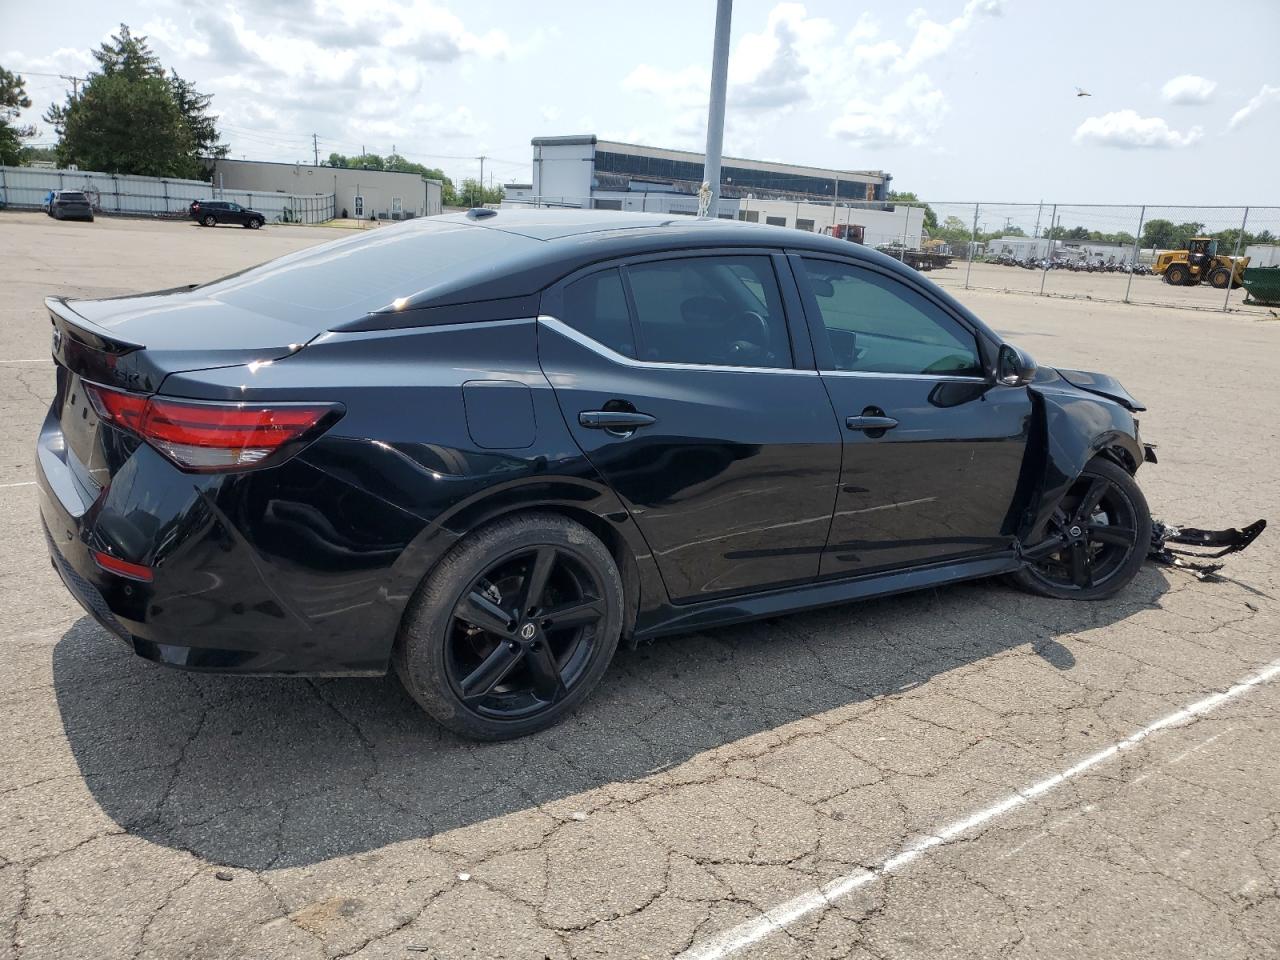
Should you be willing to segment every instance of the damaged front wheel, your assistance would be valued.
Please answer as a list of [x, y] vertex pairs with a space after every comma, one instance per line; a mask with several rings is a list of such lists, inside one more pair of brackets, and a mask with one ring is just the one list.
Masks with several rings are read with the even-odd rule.
[[1043, 596], [1065, 599], [1095, 600], [1110, 597], [1128, 585], [1140, 569], [1150, 545], [1152, 523], [1147, 502], [1133, 477], [1124, 468], [1102, 457], [1093, 459], [1066, 493], [1037, 542], [1024, 545], [1022, 555], [1027, 564], [1012, 577], [1021, 588]]

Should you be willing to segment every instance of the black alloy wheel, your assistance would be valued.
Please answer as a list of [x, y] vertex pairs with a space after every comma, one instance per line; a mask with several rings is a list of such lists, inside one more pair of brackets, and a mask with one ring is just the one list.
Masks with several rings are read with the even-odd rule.
[[258, 229], [263, 225], [263, 221], [257, 217], [249, 219], [247, 223], [247, 227], [254, 230]]
[[1015, 582], [1032, 592], [1056, 598], [1099, 599], [1111, 596], [1129, 584], [1140, 568], [1151, 542], [1151, 519], [1146, 501], [1132, 476], [1119, 465], [1099, 457], [1090, 462], [1056, 508], [1040, 540], [1023, 548], [1022, 557], [1028, 564], [1014, 576]]
[[216, 226], [217, 221], [215, 216], [210, 214], [204, 217], [202, 221], [203, 225], [207, 227], [212, 227]]
[[605, 671], [617, 645], [622, 616], [622, 582], [610, 552], [589, 531], [568, 519], [551, 515], [531, 515], [498, 522], [460, 544], [430, 576], [406, 615], [395, 657], [396, 668], [410, 694], [443, 725], [468, 736], [495, 739], [519, 736], [554, 724], [586, 697]]

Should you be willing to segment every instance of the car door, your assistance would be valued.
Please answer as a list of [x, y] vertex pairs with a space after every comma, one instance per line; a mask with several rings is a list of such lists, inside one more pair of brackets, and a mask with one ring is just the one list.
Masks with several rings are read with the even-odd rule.
[[815, 368], [796, 292], [784, 257], [769, 252], [726, 252], [644, 258], [570, 277], [545, 295], [539, 325], [539, 356], [574, 439], [596, 469], [620, 496], [653, 552], [672, 601], [683, 602], [815, 580], [829, 525], [840, 466], [840, 433], [828, 398]]
[[839, 494], [821, 569], [822, 577], [846, 576], [1009, 549], [1014, 533], [1015, 496], [1031, 423], [1031, 403], [1027, 388], [1000, 385], [990, 373], [976, 330], [923, 286], [872, 265], [804, 254], [790, 257], [810, 325], [816, 358], [843, 433], [843, 456]]
[[236, 225], [243, 225], [244, 221], [244, 215], [243, 208], [235, 203], [228, 202], [224, 205], [224, 209], [220, 217], [220, 222]]

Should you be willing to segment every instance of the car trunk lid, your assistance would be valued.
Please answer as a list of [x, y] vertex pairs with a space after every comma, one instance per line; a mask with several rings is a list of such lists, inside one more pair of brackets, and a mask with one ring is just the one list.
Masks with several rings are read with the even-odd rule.
[[84, 389], [85, 381], [143, 394], [157, 393], [168, 374], [216, 367], [249, 364], [282, 358], [296, 352], [311, 335], [288, 321], [266, 317], [192, 294], [190, 287], [147, 295], [106, 300], [70, 301], [64, 298], [46, 298], [52, 324], [52, 353], [56, 368], [56, 387], [53, 408], [64, 439], [61, 458], [87, 492], [102, 488], [127, 461], [137, 442], [101, 420]]

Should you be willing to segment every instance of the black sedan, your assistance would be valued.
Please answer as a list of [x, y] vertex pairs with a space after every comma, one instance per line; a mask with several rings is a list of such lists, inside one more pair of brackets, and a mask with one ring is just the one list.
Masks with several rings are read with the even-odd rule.
[[263, 213], [242, 206], [234, 202], [209, 200], [194, 200], [189, 207], [189, 217], [204, 226], [212, 227], [222, 224], [237, 225], [251, 229], [260, 229], [267, 219]]
[[94, 215], [91, 203], [86, 194], [80, 191], [54, 191], [50, 196], [46, 210], [48, 216], [58, 220], [84, 220], [90, 222], [94, 222]]
[[620, 643], [997, 574], [1043, 596], [1089, 600], [1114, 595], [1133, 579], [1151, 542], [1151, 516], [1133, 475], [1145, 458], [1134, 413], [1142, 409], [1110, 376], [1037, 366], [937, 286], [890, 258], [846, 241], [781, 228], [650, 215], [486, 210], [419, 220], [308, 249], [204, 286], [102, 300], [49, 299], [58, 386], [38, 440], [40, 508], [53, 562], [71, 592], [106, 629], [143, 658], [182, 668], [260, 674], [378, 675], [393, 667], [415, 699], [445, 726], [481, 739], [517, 736], [549, 725], [583, 702]]

